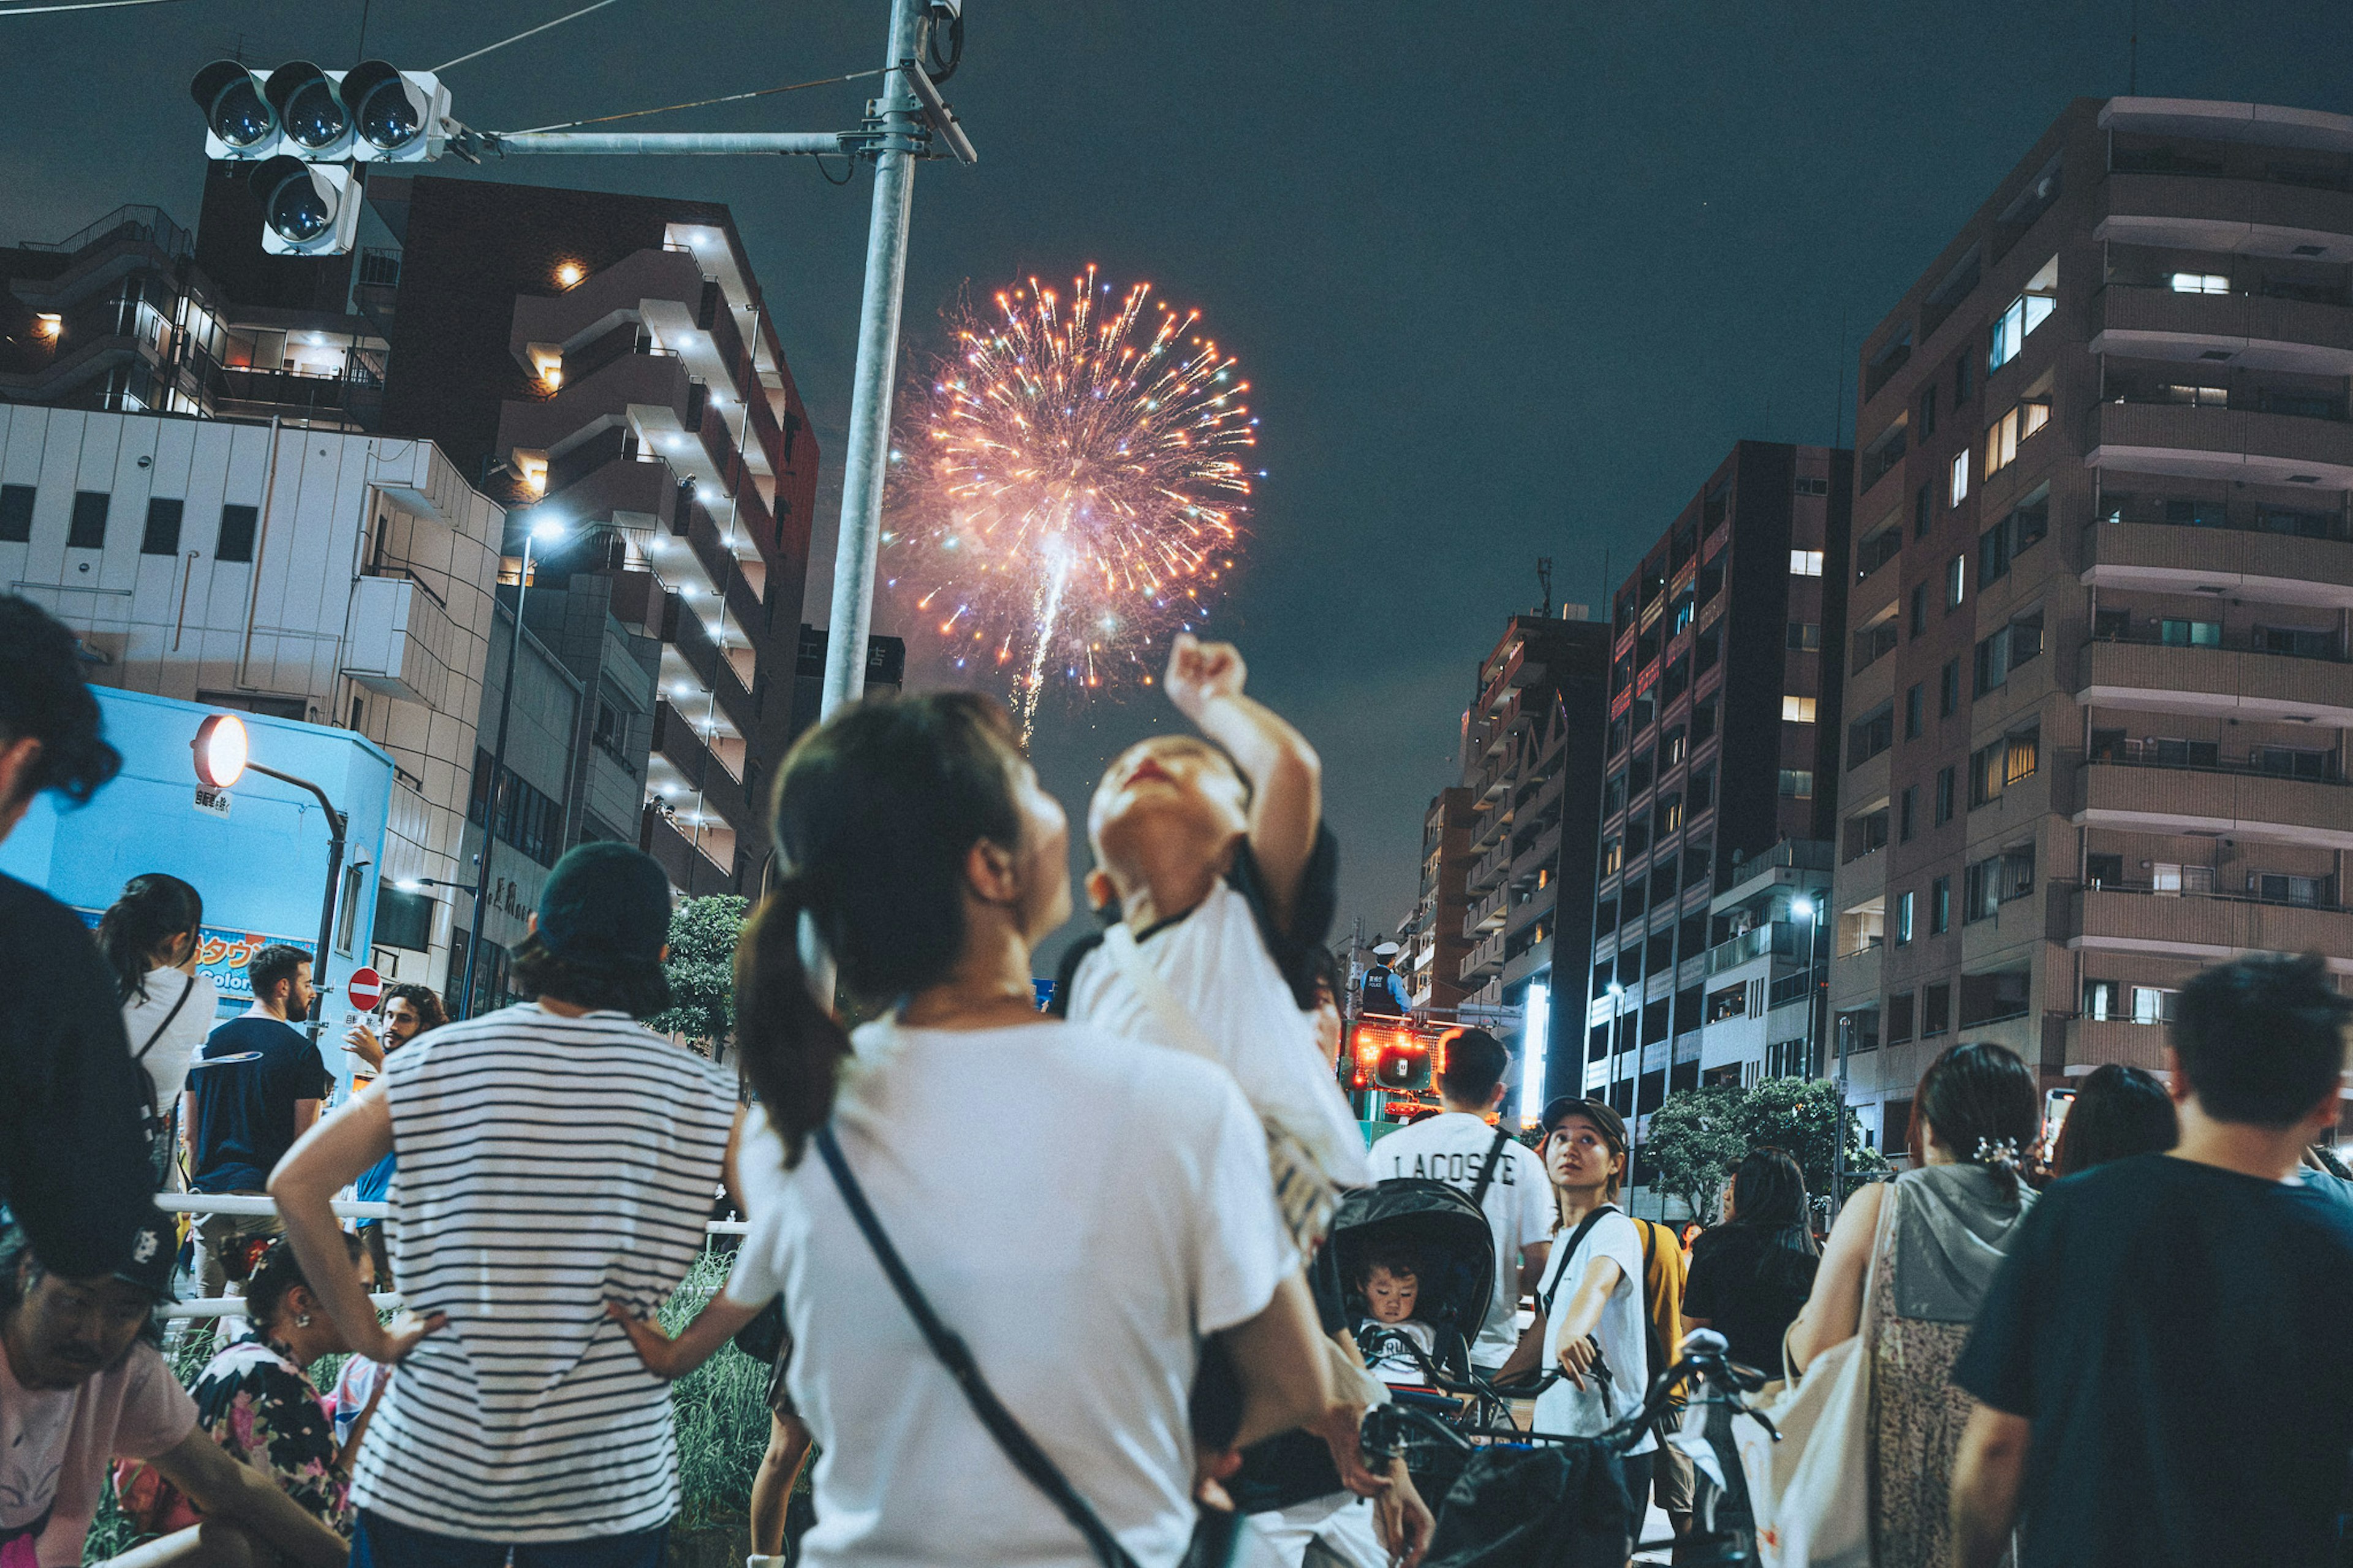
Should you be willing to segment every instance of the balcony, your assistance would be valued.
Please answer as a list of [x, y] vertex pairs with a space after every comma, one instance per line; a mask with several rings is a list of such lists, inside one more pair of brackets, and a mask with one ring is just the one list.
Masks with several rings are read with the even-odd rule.
[[2094, 1019], [2067, 1013], [2044, 1015], [2043, 1061], [2061, 1060], [2072, 1074], [2109, 1063], [2162, 1072], [2168, 1032], [2162, 1025], [2142, 1024], [2127, 1019]]
[[2156, 360], [2199, 361], [2212, 353], [2225, 353], [2234, 366], [2340, 376], [2353, 374], [2353, 308], [2251, 293], [2209, 294], [2177, 291], [2169, 288], [2110, 283], [2094, 299], [2092, 352]]
[[1507, 904], [1507, 889], [1500, 887], [1472, 903], [1464, 915], [1461, 929], [1465, 941], [1478, 941], [1482, 933], [1500, 928], [1504, 921]]
[[2353, 851], [2353, 791], [2342, 780], [2295, 778], [2246, 769], [2203, 769], [2101, 759], [2081, 765], [2072, 818], [2075, 824], [2172, 835], [2228, 836], [2259, 841], [2310, 844]]
[[2272, 604], [2302, 604], [2337, 609], [2353, 608], [2353, 543], [2242, 530], [2163, 523], [2103, 521], [2083, 530], [2079, 552], [2083, 581], [2088, 584], [2160, 594], [2215, 593]]
[[[1561, 827], [1556, 824], [1537, 833], [1524, 851], [1512, 855], [1509, 863], [1515, 878], [1533, 878], [1539, 868], [1557, 863], [1561, 840]], [[1509, 853], [1509, 846], [1504, 846], [1504, 851]]]
[[1504, 843], [1474, 860], [1466, 875], [1465, 882], [1466, 891], [1477, 893], [1495, 886], [1508, 872], [1510, 863], [1509, 844]]
[[2105, 708], [2188, 711], [2260, 721], [2307, 722], [2339, 728], [2353, 727], [2353, 664], [2229, 647], [2189, 647], [2101, 638], [2087, 642], [2081, 650], [2074, 687], [2077, 701]]
[[2344, 254], [2347, 236], [2353, 236], [2353, 194], [2254, 179], [2239, 179], [2196, 174], [2116, 172], [2107, 175], [2106, 213], [2094, 230], [2095, 238], [2121, 243], [2232, 252], [2261, 248], [2268, 254], [2283, 254], [2304, 239]]
[[702, 420], [703, 392], [682, 360], [667, 354], [634, 353], [621, 355], [540, 400], [505, 400], [501, 405], [498, 438], [500, 450], [538, 451], [559, 455], [583, 437], [621, 424], [638, 432], [641, 445], [676, 461], [673, 450]]
[[649, 781], [659, 794], [661, 784], [680, 784], [681, 795], [668, 796], [677, 805], [690, 790], [702, 799], [708, 811], [717, 814], [732, 829], [748, 826], [752, 817], [741, 784], [710, 750], [702, 731], [704, 720], [690, 716], [666, 698], [657, 702], [652, 741], [652, 753], [668, 763], [668, 770], [649, 769]]
[[1549, 969], [1553, 962], [1554, 942], [1547, 937], [1504, 962], [1501, 973], [1503, 984], [1507, 987], [1515, 985], [1542, 971]]
[[342, 673], [373, 691], [439, 709], [448, 691], [452, 661], [462, 643], [444, 603], [427, 585], [408, 576], [375, 574], [357, 578], [352, 588]]
[[1501, 973], [1504, 967], [1504, 933], [1498, 930], [1471, 948], [1463, 957], [1461, 972], [1461, 982], [1465, 987], [1474, 988]]
[[1776, 921], [1750, 929], [1710, 948], [1706, 953], [1709, 975], [1720, 974], [1767, 954], [1790, 957], [1796, 950], [1793, 927], [1788, 922]]
[[639, 847], [662, 866], [673, 886], [691, 897], [736, 891], [732, 868], [723, 868], [686, 836], [655, 804], [648, 803], [641, 813]]
[[2353, 423], [2284, 414], [2169, 403], [2109, 403], [2094, 404], [2084, 418], [2084, 461], [2093, 467], [2276, 485], [2312, 484], [2327, 489], [2353, 489]]
[[2056, 937], [2073, 948], [2163, 954], [2209, 963], [2252, 952], [2353, 953], [2353, 913], [2341, 909], [2261, 902], [2225, 895], [2159, 893], [2147, 890], [2052, 884]]

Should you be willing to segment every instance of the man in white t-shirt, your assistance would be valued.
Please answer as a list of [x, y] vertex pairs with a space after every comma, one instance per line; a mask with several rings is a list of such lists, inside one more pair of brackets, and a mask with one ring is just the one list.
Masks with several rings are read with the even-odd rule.
[[[1628, 1163], [1625, 1123], [1614, 1109], [1599, 1100], [1563, 1098], [1547, 1104], [1544, 1116], [1546, 1168], [1558, 1200], [1563, 1228], [1536, 1293], [1535, 1319], [1499, 1375], [1507, 1378], [1525, 1371], [1557, 1368], [1563, 1375], [1536, 1400], [1535, 1431], [1556, 1435], [1597, 1436], [1640, 1410], [1647, 1392], [1647, 1338], [1641, 1290], [1643, 1274], [1641, 1239], [1633, 1223], [1614, 1206]], [[1646, 1430], [1623, 1463], [1632, 1517], [1639, 1522], [1647, 1508], [1656, 1437]]]
[[1520, 1338], [1516, 1319], [1520, 1300], [1544, 1273], [1556, 1215], [1543, 1160], [1490, 1121], [1503, 1100], [1509, 1053], [1484, 1029], [1462, 1029], [1447, 1037], [1438, 1084], [1445, 1111], [1382, 1137], [1369, 1155], [1376, 1178], [1422, 1178], [1441, 1181], [1474, 1196], [1485, 1214], [1495, 1246], [1494, 1285], [1486, 1319], [1470, 1350], [1474, 1369], [1489, 1375], [1510, 1357]]

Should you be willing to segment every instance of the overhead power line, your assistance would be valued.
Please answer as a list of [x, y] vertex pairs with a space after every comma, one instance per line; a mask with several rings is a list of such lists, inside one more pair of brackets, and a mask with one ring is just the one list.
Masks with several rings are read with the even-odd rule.
[[75, 0], [75, 3], [9, 7], [0, 7], [0, 16], [43, 14], [161, 3], [176, 3], [176, 0]]
[[898, 67], [885, 67], [770, 88], [629, 111], [537, 127], [515, 134], [528, 134], [559, 131], [673, 111], [729, 103], [821, 86], [831, 85], [887, 74]]
[[457, 65], [469, 62], [499, 49], [613, 4], [617, 0], [596, 0], [591, 4], [566, 15], [433, 68], [435, 74], [451, 69]]

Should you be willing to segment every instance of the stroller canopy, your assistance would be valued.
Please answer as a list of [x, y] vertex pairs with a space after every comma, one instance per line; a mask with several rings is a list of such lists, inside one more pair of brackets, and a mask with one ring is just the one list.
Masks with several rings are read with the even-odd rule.
[[1392, 1246], [1409, 1249], [1423, 1262], [1415, 1317], [1451, 1327], [1467, 1342], [1476, 1338], [1488, 1311], [1494, 1283], [1494, 1244], [1486, 1216], [1466, 1194], [1444, 1183], [1419, 1178], [1393, 1178], [1348, 1194], [1335, 1217], [1331, 1241], [1325, 1251], [1349, 1317], [1366, 1316], [1366, 1304], [1354, 1284], [1367, 1251]]

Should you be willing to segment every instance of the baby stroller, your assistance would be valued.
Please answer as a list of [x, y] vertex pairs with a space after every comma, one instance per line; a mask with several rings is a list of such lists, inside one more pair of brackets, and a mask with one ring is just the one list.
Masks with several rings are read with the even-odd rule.
[[[1641, 1521], [1623, 1490], [1623, 1457], [1650, 1429], [1680, 1384], [1689, 1402], [1681, 1445], [1699, 1459], [1699, 1530], [1682, 1560], [1729, 1568], [1756, 1562], [1745, 1491], [1730, 1424], [1763, 1376], [1727, 1362], [1718, 1335], [1695, 1333], [1683, 1349], [1683, 1359], [1653, 1381], [1641, 1410], [1600, 1436], [1547, 1434], [1521, 1427], [1510, 1402], [1537, 1393], [1561, 1374], [1551, 1368], [1529, 1387], [1500, 1391], [1473, 1370], [1469, 1349], [1486, 1316], [1494, 1279], [1493, 1243], [1485, 1215], [1461, 1190], [1436, 1181], [1398, 1178], [1349, 1194], [1335, 1215], [1331, 1240], [1318, 1258], [1319, 1289], [1337, 1294], [1368, 1365], [1390, 1357], [1411, 1361], [1421, 1376], [1418, 1384], [1390, 1384], [1392, 1402], [1366, 1414], [1362, 1440], [1368, 1458], [1400, 1454], [1440, 1521], [1427, 1568], [1564, 1568], [1588, 1563], [1619, 1568], [1635, 1548]], [[1409, 1250], [1422, 1265], [1415, 1319], [1431, 1326], [1431, 1347], [1369, 1319], [1368, 1304], [1352, 1285], [1368, 1251]]]

